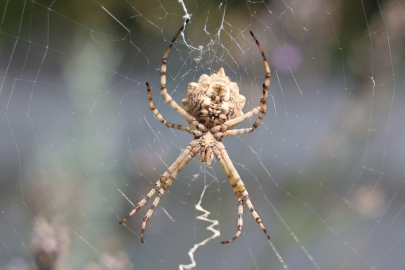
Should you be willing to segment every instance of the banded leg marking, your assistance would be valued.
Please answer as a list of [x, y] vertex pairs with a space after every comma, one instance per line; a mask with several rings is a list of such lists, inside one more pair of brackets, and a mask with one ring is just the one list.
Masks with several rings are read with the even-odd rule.
[[150, 108], [155, 115], [161, 122], [164, 125], [170, 128], [176, 129], [188, 132], [192, 134], [193, 135], [198, 137], [202, 135], [202, 132], [198, 130], [193, 130], [189, 127], [177, 124], [172, 123], [165, 120], [154, 105], [151, 94], [150, 88], [148, 82], [146, 82], [146, 86], [148, 94], [149, 100]]
[[260, 108], [260, 114], [258, 118], [252, 126], [251, 128], [240, 129], [236, 129], [230, 130], [225, 133], [228, 135], [233, 135], [250, 133], [254, 131], [259, 125], [261, 121], [264, 117], [267, 111], [266, 98], [266, 87], [264, 83], [263, 86], [263, 95], [260, 106], [256, 107], [256, 108]]
[[146, 196], [146, 197], [141, 200], [128, 215], [128, 216], [119, 222], [120, 225], [125, 222], [132, 216], [155, 194], [157, 190], [159, 190], [162, 184], [167, 181], [168, 178], [172, 175], [174, 171], [183, 161], [190, 152], [193, 147], [195, 147], [198, 142], [194, 141], [192, 141], [188, 147], [185, 150], [177, 159], [167, 170], [162, 176], [155, 184], [153, 188], [149, 192]]
[[232, 175], [229, 171], [228, 168], [225, 163], [222, 156], [217, 148], [214, 145], [213, 149], [215, 156], [216, 156], [219, 163], [223, 169], [232, 187], [235, 194], [238, 198], [238, 223], [237, 232], [234, 237], [227, 241], [222, 241], [221, 244], [225, 244], [233, 242], [237, 238], [239, 237], [243, 229], [243, 198], [236, 182]]
[[160, 201], [166, 189], [168, 189], [173, 182], [174, 180], [181, 171], [192, 159], [198, 152], [201, 146], [197, 145], [190, 151], [188, 151], [187, 155], [181, 163], [173, 172], [167, 180], [159, 190], [157, 196], [154, 201], [143, 220], [141, 231], [141, 241], [143, 244], [144, 233], [147, 221], [149, 220], [158, 204]]
[[263, 89], [262, 98], [260, 101], [261, 112], [258, 118], [253, 125], [252, 128], [251, 132], [257, 128], [267, 111], [267, 103], [266, 99], [271, 77], [271, 74], [267, 59], [266, 58], [261, 46], [259, 42], [256, 38], [252, 31], [249, 32], [252, 36], [258, 47], [263, 59], [266, 71], [265, 76], [265, 80], [263, 84]]
[[228, 130], [227, 129], [231, 126], [233, 126], [255, 115], [261, 112], [261, 107], [259, 106], [255, 107], [255, 108], [241, 116], [231, 119], [225, 122], [224, 124], [220, 125], [217, 126], [211, 129], [212, 134], [213, 133], [216, 133], [220, 131], [220, 130], [225, 131], [226, 131], [227, 135], [230, 135]]
[[157, 118], [161, 121], [163, 125], [167, 126], [167, 127], [181, 130], [185, 131], [190, 132], [191, 129], [188, 127], [182, 125], [176, 124], [174, 124], [165, 120], [154, 105], [152, 99], [150, 88], [148, 82], [146, 82], [146, 86], [148, 94], [149, 100], [150, 108]]
[[224, 123], [222, 127], [220, 126], [212, 129], [213, 133], [220, 131], [226, 131], [228, 127], [233, 126], [261, 112], [258, 118], [250, 129], [243, 129], [242, 133], [228, 131], [226, 135], [231, 135], [249, 133], [256, 129], [260, 123], [267, 111], [267, 102], [266, 104], [267, 91], [269, 87], [271, 76], [270, 69], [267, 60], [258, 40], [257, 40], [252, 31], [250, 31], [250, 35], [251, 34], [258, 47], [260, 52], [261, 52], [265, 67], [266, 70], [265, 79], [263, 86], [263, 90], [262, 97], [259, 104], [260, 105], [243, 115], [229, 120]]
[[[184, 24], [179, 30], [173, 39], [171, 43], [165, 53], [161, 62], [161, 93], [167, 103], [171, 106], [184, 117], [191, 123], [196, 120], [194, 117], [187, 112], [173, 100], [171, 96], [167, 93], [166, 84], [166, 79], [167, 59], [168, 55], [174, 43], [180, 34], [182, 30], [183, 32]], [[187, 18], [186, 23], [186, 25], [189, 21]]]
[[239, 189], [242, 193], [244, 199], [250, 211], [251, 211], [254, 218], [261, 228], [266, 235], [269, 240], [271, 238], [270, 237], [266, 230], [264, 225], [258, 214], [254, 209], [254, 207], [251, 201], [250, 200], [248, 192], [245, 187], [244, 184], [235, 168], [230, 159], [225, 148], [222, 143], [218, 142], [215, 144], [222, 155], [226, 165], [228, 168], [234, 179], [235, 179]]

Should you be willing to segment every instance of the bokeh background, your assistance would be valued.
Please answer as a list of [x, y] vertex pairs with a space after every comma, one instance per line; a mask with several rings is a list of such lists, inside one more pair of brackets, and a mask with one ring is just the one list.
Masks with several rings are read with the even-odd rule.
[[[405, 269], [405, 170], [405, 105], [405, 4], [404, 0], [202, 1], [119, 1], [2, 0], [0, 7], [0, 269], [191, 269], [188, 252], [195, 245], [212, 236], [213, 232], [205, 229], [212, 223], [198, 219], [203, 213], [194, 207], [201, 200], [201, 206], [209, 212], [208, 218], [220, 222], [215, 228], [222, 234], [197, 248], [194, 259], [198, 269]], [[225, 138], [224, 143], [251, 196], [252, 201], [273, 239], [268, 241], [245, 207], [244, 231], [239, 239], [228, 245], [219, 244], [235, 235], [237, 224], [237, 200], [217, 161], [210, 167], [200, 166], [196, 158], [183, 170], [163, 198], [146, 228], [144, 245], [140, 241], [141, 222], [150, 205], [144, 207], [123, 226], [117, 224], [131, 209], [130, 203], [120, 194], [121, 190], [134, 204], [141, 200], [192, 139], [190, 135], [164, 127], [150, 111], [144, 81], [150, 82], [155, 105], [167, 120], [182, 124], [187, 124], [160, 96], [160, 61], [172, 38], [185, 20], [187, 14], [191, 19], [170, 53], [168, 63], [168, 90], [178, 103], [185, 97], [188, 82], [197, 81], [202, 74], [213, 74], [221, 67], [247, 98], [245, 112], [258, 105], [265, 72], [261, 56], [249, 33], [253, 30], [269, 60], [272, 74], [267, 115], [255, 133]], [[245, 128], [254, 123], [254, 119], [238, 125]]]

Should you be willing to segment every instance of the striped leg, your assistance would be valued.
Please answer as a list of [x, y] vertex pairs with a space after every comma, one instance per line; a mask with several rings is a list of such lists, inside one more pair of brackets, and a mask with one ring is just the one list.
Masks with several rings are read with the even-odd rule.
[[226, 132], [226, 136], [222, 136], [225, 137], [231, 135], [233, 135], [244, 134], [253, 132], [258, 126], [263, 118], [267, 111], [266, 100], [266, 91], [265, 84], [263, 84], [263, 96], [261, 102], [261, 112], [258, 118], [255, 122], [251, 128], [239, 129], [235, 129], [227, 131]]
[[192, 141], [188, 147], [185, 150], [177, 159], [167, 170], [163, 175], [155, 184], [152, 190], [151, 189], [145, 198], [140, 201], [128, 215], [128, 216], [119, 222], [120, 226], [123, 222], [124, 223], [142, 207], [147, 201], [150, 198], [158, 191], [162, 184], [167, 181], [168, 178], [172, 175], [175, 170], [175, 169], [179, 167], [190, 152], [198, 143], [199, 142], [193, 141]]
[[267, 111], [266, 100], [267, 92], [270, 82], [271, 75], [269, 66], [267, 60], [263, 51], [258, 41], [254, 35], [251, 30], [250, 33], [255, 41], [261, 53], [263, 58], [266, 71], [264, 84], [263, 85], [263, 92], [261, 100], [259, 105], [250, 111], [243, 115], [229, 120], [224, 123], [222, 127], [220, 126], [211, 130], [211, 132], [225, 131], [228, 127], [233, 126], [261, 112], [258, 118], [253, 125], [252, 128], [246, 129], [241, 129], [245, 131], [236, 130], [232, 132], [231, 131], [227, 132], [227, 135], [233, 135], [238, 134], [249, 133], [253, 131], [257, 128]]
[[234, 179], [235, 179], [239, 189], [242, 193], [244, 199], [250, 211], [251, 211], [254, 218], [266, 235], [269, 240], [271, 238], [270, 237], [265, 228], [258, 214], [254, 209], [254, 207], [251, 201], [250, 200], [249, 195], [238, 173], [232, 163], [223, 144], [221, 142], [217, 142], [216, 145], [218, 149], [222, 155], [226, 165], [228, 168]]
[[196, 136], [201, 136], [201, 131], [193, 130], [189, 127], [177, 124], [172, 123], [165, 120], [154, 105], [152, 99], [150, 88], [148, 82], [146, 82], [146, 86], [148, 94], [149, 100], [150, 108], [155, 115], [161, 122], [164, 125], [170, 128], [176, 129], [188, 132]]
[[184, 167], [191, 161], [193, 157], [197, 154], [201, 147], [197, 141], [197, 145], [196, 146], [195, 144], [193, 149], [188, 151], [187, 155], [181, 163], [169, 177], [167, 180], [159, 190], [157, 196], [154, 201], [151, 207], [147, 213], [143, 220], [141, 232], [141, 241], [143, 244], [143, 241], [144, 233], [147, 221], [149, 220], [152, 215], [154, 210], [157, 206], [161, 199], [166, 189], [169, 188], [172, 183], [177, 176]]
[[225, 244], [233, 242], [235, 239], [239, 237], [243, 229], [243, 198], [236, 182], [225, 163], [221, 154], [218, 149], [214, 146], [213, 149], [215, 156], [216, 156], [219, 163], [223, 169], [232, 187], [235, 194], [238, 198], [238, 223], [237, 232], [233, 238], [227, 241], [222, 241], [221, 244]]
[[[193, 126], [199, 130], [203, 131], [207, 130], [205, 126], [197, 122], [196, 119], [175, 102], [172, 98], [167, 92], [166, 83], [166, 79], [167, 59], [168, 55], [175, 41], [181, 32], [183, 30], [184, 26], [182, 26], [177, 33], [166, 51], [161, 62], [161, 93], [167, 103], [171, 106], [184, 117], [185, 117], [188, 122], [192, 123]], [[186, 23], [186, 25], [189, 21], [187, 18]]]

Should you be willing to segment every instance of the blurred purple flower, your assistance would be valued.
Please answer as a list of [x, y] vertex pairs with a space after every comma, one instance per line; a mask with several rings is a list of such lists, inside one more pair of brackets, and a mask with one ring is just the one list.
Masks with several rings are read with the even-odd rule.
[[280, 46], [275, 50], [272, 56], [271, 60], [273, 65], [278, 72], [283, 73], [287, 73], [294, 72], [301, 66], [302, 60], [302, 55], [300, 50], [299, 47], [294, 44], [290, 43], [288, 43]]

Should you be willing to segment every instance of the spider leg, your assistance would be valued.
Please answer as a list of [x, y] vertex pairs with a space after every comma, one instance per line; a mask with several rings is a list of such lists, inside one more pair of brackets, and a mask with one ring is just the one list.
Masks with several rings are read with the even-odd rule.
[[254, 108], [250, 111], [243, 115], [236, 117], [225, 122], [222, 126], [218, 126], [212, 129], [211, 132], [225, 131], [228, 127], [233, 126], [261, 112], [258, 118], [252, 126], [251, 128], [246, 129], [242, 129], [242, 131], [227, 132], [227, 135], [233, 135], [238, 134], [249, 133], [255, 130], [258, 126], [265, 115], [267, 111], [266, 99], [268, 87], [269, 87], [271, 75], [269, 66], [267, 60], [263, 51], [258, 41], [254, 35], [252, 31], [250, 31], [250, 35], [251, 34], [259, 49], [261, 53], [263, 58], [266, 71], [264, 84], [263, 85], [263, 90], [262, 97], [258, 106]]
[[222, 155], [226, 165], [229, 169], [229, 170], [236, 182], [239, 189], [242, 193], [244, 199], [250, 211], [251, 211], [254, 218], [266, 235], [269, 240], [271, 238], [270, 237], [265, 228], [258, 214], [254, 209], [254, 207], [251, 201], [250, 200], [248, 192], [245, 187], [244, 184], [239, 175], [228, 155], [223, 144], [220, 142], [216, 142], [215, 144]]
[[252, 31], [250, 31], [250, 33], [255, 41], [258, 47], [260, 52], [262, 55], [266, 71], [264, 84], [263, 85], [263, 91], [262, 98], [260, 102], [261, 112], [258, 118], [252, 127], [252, 131], [257, 128], [267, 111], [266, 101], [267, 91], [269, 87], [271, 76], [270, 69], [267, 60], [259, 42], [256, 38]]
[[198, 142], [194, 140], [190, 144], [177, 159], [167, 170], [162, 176], [155, 184], [152, 190], [150, 190], [146, 197], [141, 200], [138, 204], [134, 206], [133, 210], [128, 214], [128, 216], [123, 219], [119, 222], [120, 226], [123, 222], [124, 223], [142, 207], [160, 188], [163, 183], [167, 181], [168, 178], [172, 175], [175, 170], [175, 169], [179, 167], [190, 152], [198, 143]]
[[[195, 118], [186, 111], [173, 100], [171, 96], [167, 93], [166, 82], [167, 57], [174, 43], [181, 32], [182, 30], [183, 32], [184, 24], [179, 30], [173, 39], [171, 43], [165, 53], [161, 62], [161, 93], [167, 103], [171, 106], [179, 113], [196, 128], [202, 131], [206, 131], [206, 127], [203, 125], [198, 123]], [[186, 25], [189, 21], [187, 18], [186, 23]]]
[[201, 131], [193, 130], [189, 127], [177, 124], [172, 123], [165, 120], [154, 105], [152, 99], [150, 88], [148, 82], [146, 82], [146, 86], [149, 98], [149, 100], [150, 108], [155, 115], [161, 122], [164, 125], [170, 128], [176, 129], [188, 132], [192, 134], [193, 135], [201, 136]]
[[[256, 121], [253, 125], [253, 126], [249, 128], [237, 129], [230, 130], [223, 133], [222, 138], [230, 135], [234, 135], [250, 133], [254, 131], [258, 126], [266, 113], [267, 108], [266, 107], [265, 85], [263, 83], [263, 98], [261, 99], [264, 99], [264, 109], [260, 108], [259, 106], [254, 109], [259, 108], [259, 112], [261, 109], [261, 113]], [[219, 136], [221, 136], [221, 134], [216, 135]]]
[[214, 146], [213, 149], [215, 156], [216, 156], [219, 163], [223, 169], [232, 187], [235, 194], [238, 198], [238, 223], [237, 232], [233, 238], [227, 241], [222, 241], [221, 244], [225, 244], [233, 242], [235, 239], [239, 237], [243, 229], [243, 198], [236, 182], [232, 175], [229, 171], [219, 150]]
[[172, 173], [167, 180], [159, 190], [157, 196], [154, 201], [143, 220], [141, 232], [141, 240], [142, 244], [143, 242], [144, 233], [147, 221], [149, 220], [152, 215], [154, 210], [157, 206], [161, 199], [166, 189], [169, 188], [172, 183], [177, 176], [180, 172], [193, 158], [198, 152], [200, 150], [201, 146], [197, 140], [194, 140], [194, 146], [191, 151], [190, 149], [187, 154], [187, 155], [177, 168]]

